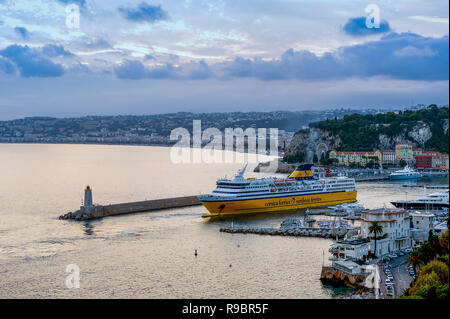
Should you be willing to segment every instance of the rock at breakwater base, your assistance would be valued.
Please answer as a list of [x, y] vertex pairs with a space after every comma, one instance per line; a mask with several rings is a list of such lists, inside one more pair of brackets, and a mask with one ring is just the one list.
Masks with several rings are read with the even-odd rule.
[[359, 274], [350, 274], [334, 268], [327, 266], [323, 266], [322, 268], [320, 280], [325, 284], [337, 287], [342, 287], [344, 286], [353, 288], [357, 288], [363, 291], [372, 291], [374, 288], [367, 288], [365, 284], [366, 284], [366, 279], [367, 275]]

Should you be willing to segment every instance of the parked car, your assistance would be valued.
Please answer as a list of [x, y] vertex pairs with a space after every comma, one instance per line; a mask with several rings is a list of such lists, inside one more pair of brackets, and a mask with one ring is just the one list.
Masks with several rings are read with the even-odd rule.
[[412, 252], [412, 249], [410, 248], [408, 248], [404, 250], [407, 254], [408, 253]]
[[386, 286], [391, 284], [391, 283], [390, 279], [386, 279], [385, 282], [385, 284]]
[[395, 253], [400, 256], [404, 256], [405, 254], [405, 253], [400, 251], [400, 252]]

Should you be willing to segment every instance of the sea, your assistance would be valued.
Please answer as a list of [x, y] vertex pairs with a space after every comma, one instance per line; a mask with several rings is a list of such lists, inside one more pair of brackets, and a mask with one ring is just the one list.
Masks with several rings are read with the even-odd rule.
[[[344, 291], [323, 285], [319, 279], [322, 265], [328, 262], [331, 239], [287, 237], [221, 233], [219, 227], [242, 224], [278, 227], [285, 218], [303, 216], [304, 211], [253, 216], [219, 220], [209, 220], [201, 217], [206, 211], [203, 206], [198, 206], [111, 217], [83, 222], [59, 220], [58, 215], [78, 209], [82, 202], [84, 189], [88, 184], [92, 187], [94, 203], [106, 204], [209, 193], [213, 189], [218, 178], [233, 176], [244, 163], [175, 163], [171, 158], [171, 149], [167, 147], [131, 146], [43, 144], [0, 144], [0, 298], [263, 298], [335, 298]], [[389, 201], [422, 196], [424, 189], [403, 187], [403, 182], [358, 182], [358, 201], [367, 208], [392, 207]], [[271, 175], [280, 177], [285, 175], [252, 172], [257, 163], [249, 163], [245, 176], [259, 178]], [[74, 266], [79, 274], [79, 288], [68, 285], [68, 276], [73, 275]], [[448, 178], [427, 180], [431, 184], [448, 184]]]

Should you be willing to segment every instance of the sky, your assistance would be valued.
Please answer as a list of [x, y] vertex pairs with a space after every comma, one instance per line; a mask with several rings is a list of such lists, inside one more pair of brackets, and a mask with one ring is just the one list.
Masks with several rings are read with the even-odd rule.
[[449, 104], [449, 1], [383, 0], [379, 1], [339, 0], [137, 0], [0, 0], [0, 121], [31, 116], [71, 117], [88, 115], [149, 114], [184, 111], [202, 112], [294, 110], [316, 110], [334, 108], [400, 107], [415, 104]]

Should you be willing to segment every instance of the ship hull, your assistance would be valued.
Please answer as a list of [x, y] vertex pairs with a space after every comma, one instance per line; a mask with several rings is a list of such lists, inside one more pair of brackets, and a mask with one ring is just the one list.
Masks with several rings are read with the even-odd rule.
[[391, 204], [398, 208], [412, 209], [419, 210], [437, 210], [445, 208], [449, 208], [449, 204], [443, 203], [435, 203], [427, 204], [419, 202], [403, 202], [399, 201], [397, 202], [393, 201], [395, 202], [391, 202]]
[[228, 216], [244, 214], [259, 213], [293, 210], [314, 207], [325, 206], [351, 202], [355, 202], [357, 193], [355, 190], [350, 192], [345, 192], [321, 193], [304, 195], [292, 196], [292, 195], [268, 198], [250, 199], [223, 200], [217, 199], [204, 199], [200, 196], [199, 198], [202, 203], [209, 212], [209, 214], [205, 214], [201, 217], [207, 217]]
[[416, 175], [391, 175], [390, 178], [392, 180], [407, 180], [418, 179], [423, 177], [424, 176], [418, 174]]

